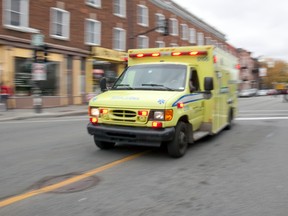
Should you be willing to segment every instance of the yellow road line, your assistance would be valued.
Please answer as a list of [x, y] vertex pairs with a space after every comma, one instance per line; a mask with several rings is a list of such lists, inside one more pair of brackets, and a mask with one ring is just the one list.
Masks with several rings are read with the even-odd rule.
[[100, 167], [89, 171], [80, 175], [70, 178], [58, 183], [35, 190], [29, 191], [29, 192], [14, 196], [10, 198], [0, 201], [0, 208], [28, 198], [34, 196], [48, 192], [49, 192], [67, 185], [74, 183], [91, 176], [120, 164], [134, 159], [139, 157], [149, 152], [150, 151], [144, 151], [146, 152], [142, 152], [135, 154], [131, 155], [122, 159], [115, 161]]

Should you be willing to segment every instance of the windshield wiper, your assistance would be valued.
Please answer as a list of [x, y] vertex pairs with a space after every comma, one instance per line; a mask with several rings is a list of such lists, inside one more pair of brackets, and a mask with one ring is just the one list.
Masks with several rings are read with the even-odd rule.
[[172, 89], [166, 86], [159, 84], [155, 84], [153, 83], [149, 84], [151, 83], [147, 84], [142, 84], [142, 86], [146, 86], [159, 87], [164, 88], [166, 90], [172, 91], [175, 89]]
[[[114, 85], [113, 89], [117, 89], [119, 87], [124, 87], [126, 88], [121, 88], [122, 89], [127, 89], [131, 90], [135, 89], [133, 88], [128, 84], [119, 84], [115, 86]], [[120, 89], [120, 88], [119, 88], [119, 89]]]

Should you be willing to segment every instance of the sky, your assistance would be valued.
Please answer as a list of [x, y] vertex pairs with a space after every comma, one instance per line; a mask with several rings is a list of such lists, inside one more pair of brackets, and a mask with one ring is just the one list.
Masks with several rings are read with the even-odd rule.
[[187, 10], [191, 13], [219, 31], [225, 35], [228, 43], [237, 48], [242, 48], [252, 53], [252, 56], [256, 58], [261, 57], [288, 61], [288, 0], [267, 0], [263, 1], [255, 0], [173, 0], [173, 1]]

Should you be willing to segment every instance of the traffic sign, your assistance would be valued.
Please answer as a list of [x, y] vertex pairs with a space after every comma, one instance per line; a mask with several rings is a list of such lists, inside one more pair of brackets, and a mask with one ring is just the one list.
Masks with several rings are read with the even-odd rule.
[[47, 78], [46, 65], [42, 63], [33, 63], [32, 72], [32, 80], [38, 80], [36, 81], [42, 80], [46, 80]]
[[42, 34], [32, 34], [31, 39], [31, 45], [36, 46], [43, 46], [44, 44], [44, 35]]

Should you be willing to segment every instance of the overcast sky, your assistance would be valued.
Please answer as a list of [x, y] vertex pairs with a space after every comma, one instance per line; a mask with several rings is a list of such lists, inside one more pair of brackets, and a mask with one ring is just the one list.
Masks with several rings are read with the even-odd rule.
[[263, 56], [288, 61], [288, 0], [266, 0], [264, 1], [254, 0], [178, 0], [172, 0], [208, 24], [226, 35], [227, 42], [237, 48], [242, 48], [251, 52], [253, 57]]

